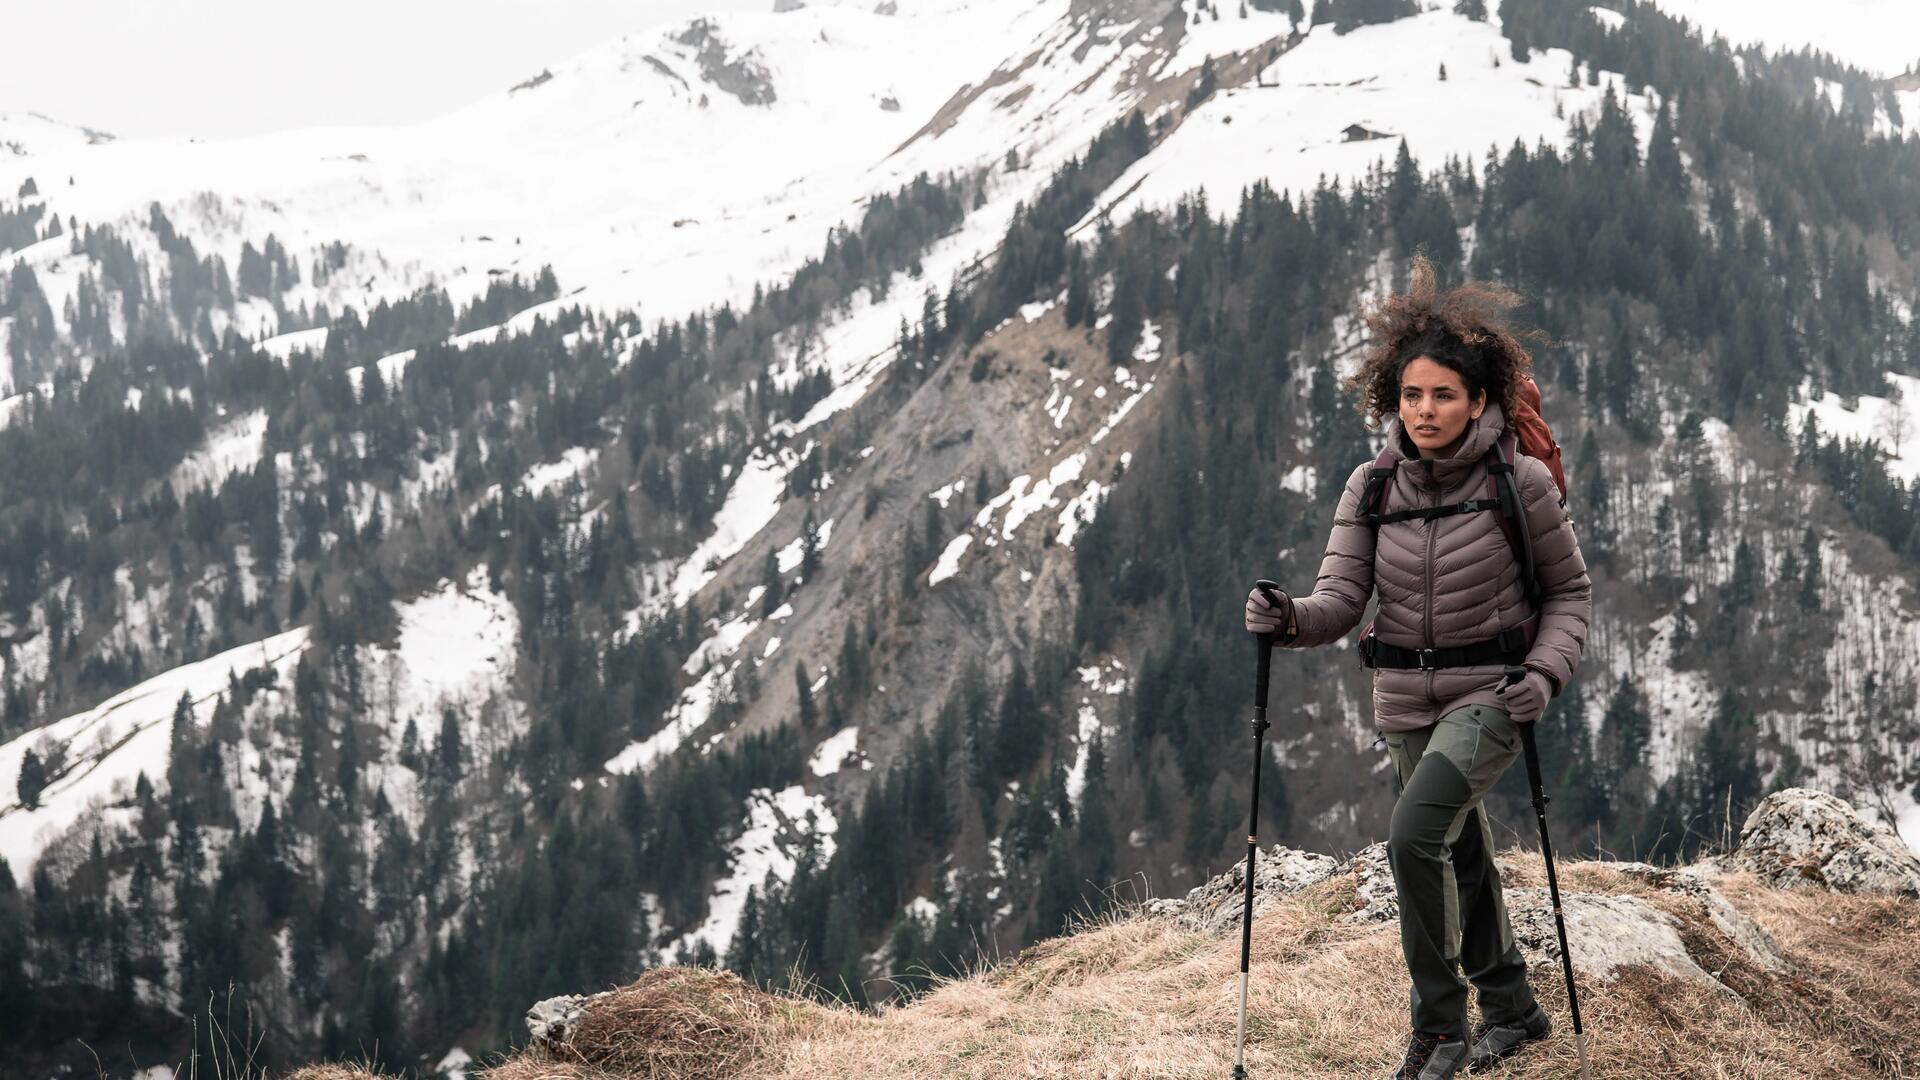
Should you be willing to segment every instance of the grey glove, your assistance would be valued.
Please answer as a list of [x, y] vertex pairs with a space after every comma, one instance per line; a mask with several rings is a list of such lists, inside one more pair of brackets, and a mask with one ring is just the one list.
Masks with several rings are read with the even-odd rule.
[[1496, 697], [1500, 698], [1511, 719], [1518, 723], [1532, 723], [1540, 718], [1551, 693], [1546, 677], [1539, 672], [1530, 669], [1524, 678], [1517, 682], [1503, 685], [1496, 691]]
[[1249, 592], [1245, 610], [1245, 626], [1250, 633], [1259, 634], [1279, 633], [1283, 640], [1292, 638], [1296, 631], [1292, 601], [1284, 591], [1272, 590], [1278, 601], [1278, 606], [1270, 604], [1261, 590], [1257, 586]]

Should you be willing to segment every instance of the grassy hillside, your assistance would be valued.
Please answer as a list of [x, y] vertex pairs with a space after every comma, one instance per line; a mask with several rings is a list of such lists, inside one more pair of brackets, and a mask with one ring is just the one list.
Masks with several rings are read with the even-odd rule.
[[[1203, 934], [1136, 904], [937, 987], [907, 1005], [866, 1012], [758, 990], [728, 972], [685, 967], [659, 968], [591, 1003], [563, 1041], [487, 1064], [486, 1080], [564, 1077], [1009, 1077], [1228, 1076], [1233, 1062], [1239, 934]], [[1751, 873], [1713, 874], [1712, 887], [1773, 938], [1789, 970], [1771, 974], [1712, 918], [1705, 902], [1625, 863], [1583, 862], [1562, 865], [1562, 885], [1571, 895], [1637, 897], [1674, 920], [1689, 957], [1711, 978], [1690, 978], [1643, 964], [1622, 966], [1608, 980], [1584, 974], [1579, 988], [1597, 1077], [1899, 1077], [1920, 1069], [1920, 1031], [1909, 1022], [1920, 996], [1920, 903], [1906, 898], [1773, 888]], [[1274, 901], [1255, 922], [1248, 1027], [1248, 1069], [1254, 1077], [1352, 1078], [1380, 1076], [1397, 1064], [1406, 1036], [1405, 977], [1394, 923], [1353, 921], [1361, 875], [1348, 871]], [[1555, 1038], [1491, 1075], [1518, 1079], [1573, 1076], [1574, 1043], [1557, 961], [1531, 950], [1534, 986], [1557, 1024]], [[1510, 896], [1545, 884], [1539, 856], [1515, 849], [1500, 856]], [[344, 1080], [368, 1074], [342, 1067], [309, 1067], [292, 1080]]]

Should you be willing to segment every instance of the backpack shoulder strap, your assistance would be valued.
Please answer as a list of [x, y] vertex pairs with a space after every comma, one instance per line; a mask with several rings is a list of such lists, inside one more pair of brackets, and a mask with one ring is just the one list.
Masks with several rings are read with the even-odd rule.
[[1397, 468], [1398, 459], [1387, 451], [1383, 449], [1368, 470], [1368, 475], [1360, 502], [1362, 516], [1370, 528], [1377, 530], [1385, 510], [1386, 495]]
[[1511, 432], [1502, 435], [1488, 454], [1488, 497], [1499, 501], [1501, 509], [1500, 524], [1521, 566], [1521, 582], [1530, 605], [1537, 611], [1541, 602], [1540, 590], [1536, 580], [1531, 538], [1517, 484], [1515, 463], [1518, 457], [1517, 440]]

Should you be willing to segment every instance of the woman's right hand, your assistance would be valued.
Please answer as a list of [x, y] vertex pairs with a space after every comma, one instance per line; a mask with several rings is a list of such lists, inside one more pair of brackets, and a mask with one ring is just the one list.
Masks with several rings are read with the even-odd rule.
[[1245, 627], [1252, 634], [1279, 634], [1284, 637], [1284, 629], [1293, 623], [1292, 599], [1284, 591], [1272, 590], [1278, 604], [1269, 603], [1265, 593], [1257, 586], [1250, 591], [1245, 609]]

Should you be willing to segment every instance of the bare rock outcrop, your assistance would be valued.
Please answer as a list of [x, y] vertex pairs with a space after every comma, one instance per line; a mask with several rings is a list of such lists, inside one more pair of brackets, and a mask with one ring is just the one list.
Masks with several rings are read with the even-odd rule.
[[[1244, 906], [1246, 859], [1241, 860], [1228, 870], [1189, 892], [1184, 899], [1155, 899], [1146, 903], [1148, 914], [1179, 919], [1190, 928], [1219, 934], [1239, 925]], [[1347, 865], [1328, 855], [1303, 851], [1277, 844], [1256, 858], [1254, 889], [1254, 913], [1257, 918], [1276, 900], [1345, 871]]]
[[1749, 816], [1742, 829], [1738, 849], [1718, 861], [1728, 869], [1751, 870], [1779, 888], [1819, 887], [1841, 892], [1881, 892], [1920, 899], [1920, 858], [1888, 827], [1865, 820], [1851, 805], [1831, 795], [1802, 788], [1789, 788], [1767, 796]]

